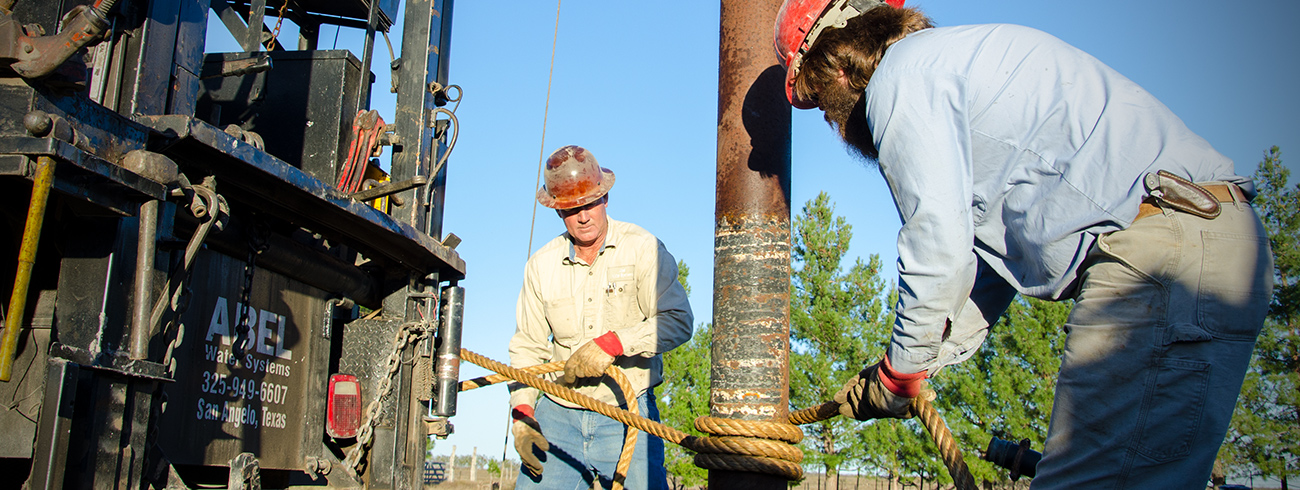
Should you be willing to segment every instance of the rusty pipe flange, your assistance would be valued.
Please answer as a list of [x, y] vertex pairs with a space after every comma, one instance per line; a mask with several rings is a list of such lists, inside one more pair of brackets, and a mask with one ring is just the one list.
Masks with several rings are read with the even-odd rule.
[[20, 47], [19, 58], [9, 67], [25, 79], [39, 79], [51, 74], [61, 65], [87, 45], [98, 42], [103, 34], [110, 26], [109, 22], [96, 10], [84, 4], [75, 7], [66, 14], [60, 23], [62, 28], [58, 34], [38, 37], [20, 36], [16, 41]]

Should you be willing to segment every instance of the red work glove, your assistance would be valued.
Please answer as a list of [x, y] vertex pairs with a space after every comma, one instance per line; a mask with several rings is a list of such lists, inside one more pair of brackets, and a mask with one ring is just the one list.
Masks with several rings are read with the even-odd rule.
[[579, 347], [566, 362], [563, 380], [565, 384], [573, 385], [580, 378], [600, 377], [616, 358], [624, 353], [621, 341], [615, 332], [610, 331]]
[[521, 404], [512, 409], [512, 416], [515, 420], [512, 424], [512, 432], [514, 436], [514, 445], [525, 467], [535, 475], [541, 475], [543, 468], [541, 462], [535, 453], [535, 449], [544, 452], [550, 449], [549, 443], [541, 432], [540, 426], [533, 416], [533, 407]]
[[907, 419], [915, 415], [911, 409], [912, 400], [919, 396], [927, 400], [933, 400], [934, 392], [926, 388], [925, 373], [905, 374], [894, 371], [890, 366], [887, 355], [882, 361], [863, 370], [856, 376], [847, 382], [835, 396], [834, 401], [841, 403], [839, 410], [842, 415], [859, 420], [868, 420], [880, 418], [894, 418]]

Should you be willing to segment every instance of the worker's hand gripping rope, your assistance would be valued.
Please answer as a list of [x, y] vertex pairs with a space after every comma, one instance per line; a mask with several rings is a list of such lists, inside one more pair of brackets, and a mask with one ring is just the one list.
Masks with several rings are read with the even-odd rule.
[[579, 347], [566, 362], [563, 379], [566, 385], [574, 385], [579, 378], [590, 378], [602, 376], [613, 363], [615, 358], [623, 354], [623, 349], [621, 341], [615, 332], [611, 331]]
[[[552, 363], [525, 369], [512, 368], [462, 348], [462, 359], [494, 371], [498, 374], [461, 382], [461, 390], [468, 390], [511, 379], [598, 413], [696, 452], [695, 463], [703, 468], [771, 474], [794, 480], [802, 478], [802, 453], [792, 446], [802, 437], [802, 432], [792, 424], [802, 425], [830, 419], [839, 414], [842, 403], [835, 401], [789, 413], [788, 421], [755, 421], [702, 417], [696, 420], [696, 429], [719, 437], [694, 437], [679, 430], [606, 404], [538, 376], [544, 373], [559, 371], [564, 363]], [[928, 389], [914, 398], [905, 398], [909, 403], [908, 413], [918, 417], [937, 445], [949, 473], [959, 490], [973, 490], [977, 488], [951, 433], [929, 401], [933, 396]], [[847, 401], [855, 385], [867, 386], [863, 379], [870, 379], [865, 370], [842, 390]]]
[[935, 393], [926, 387], [925, 373], [901, 374], [892, 369], [887, 356], [879, 362], [862, 370], [859, 374], [850, 379], [834, 397], [834, 401], [840, 403], [839, 412], [843, 416], [865, 421], [880, 418], [890, 418], [907, 419], [917, 415], [912, 408], [912, 400], [917, 397], [930, 401], [934, 401]]
[[[635, 423], [629, 423], [632, 417], [650, 423], [656, 423], [639, 416], [639, 406], [635, 403], [625, 401], [626, 410], [599, 402], [560, 385], [541, 379], [542, 375], [565, 370], [567, 362], [560, 361], [518, 369], [503, 365], [462, 348], [461, 353], [464, 360], [498, 372], [498, 374], [462, 381], [459, 388], [465, 391], [513, 379], [522, 383], [571, 402], [580, 399], [579, 405], [635, 427]], [[512, 417], [516, 418], [512, 426], [512, 433], [515, 437], [515, 446], [525, 465], [534, 475], [542, 475], [542, 465], [534, 450], [549, 451], [549, 443], [541, 432], [540, 423], [535, 420], [534, 406], [522, 404], [512, 408]], [[611, 490], [623, 490], [638, 435], [638, 430], [628, 430], [625, 435], [623, 447], [611, 483]], [[632, 387], [619, 369], [607, 367], [605, 372], [623, 393], [632, 393]], [[625, 414], [628, 419], [615, 416], [611, 409]]]

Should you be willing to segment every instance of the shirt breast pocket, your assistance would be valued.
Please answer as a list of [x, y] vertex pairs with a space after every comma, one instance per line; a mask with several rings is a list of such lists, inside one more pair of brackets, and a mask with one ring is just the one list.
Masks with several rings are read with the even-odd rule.
[[609, 329], [620, 328], [640, 321], [644, 319], [636, 302], [638, 289], [635, 279], [635, 266], [619, 266], [609, 268], [607, 274], [608, 284], [606, 290], [606, 317], [615, 319], [616, 324], [608, 325]]
[[545, 311], [545, 317], [551, 329], [551, 333], [556, 343], [573, 348], [581, 338], [581, 331], [578, 325], [578, 318], [572, 297], [558, 300], [548, 300], [543, 303]]

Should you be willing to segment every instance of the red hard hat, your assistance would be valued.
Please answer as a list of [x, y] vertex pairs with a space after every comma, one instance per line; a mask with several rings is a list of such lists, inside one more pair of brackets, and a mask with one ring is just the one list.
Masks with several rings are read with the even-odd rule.
[[778, 13], [776, 19], [774, 44], [779, 58], [787, 70], [786, 83], [785, 87], [787, 98], [794, 107], [802, 109], [810, 109], [816, 107], [816, 103], [796, 98], [792, 92], [794, 76], [797, 74], [802, 55], [811, 47], [824, 29], [831, 27], [843, 27], [849, 19], [878, 6], [887, 5], [900, 9], [906, 0], [785, 0]]
[[600, 167], [591, 152], [582, 147], [570, 145], [556, 150], [547, 158], [544, 171], [545, 185], [536, 193], [537, 201], [542, 205], [556, 209], [569, 209], [579, 207], [595, 201], [606, 194], [615, 183], [614, 173], [608, 169]]

